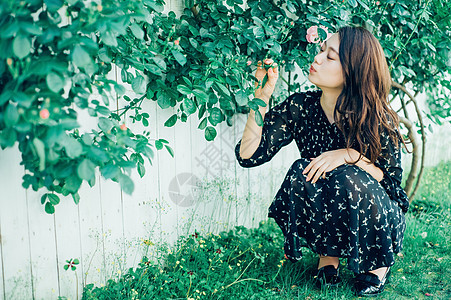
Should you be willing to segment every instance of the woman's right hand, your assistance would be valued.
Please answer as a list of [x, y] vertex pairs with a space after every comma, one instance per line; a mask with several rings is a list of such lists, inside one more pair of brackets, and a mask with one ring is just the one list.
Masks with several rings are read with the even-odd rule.
[[[272, 59], [265, 59], [264, 62], [265, 66], [270, 66], [267, 71], [262, 65], [261, 61], [258, 62], [257, 69], [255, 75], [259, 82], [255, 84], [258, 88], [255, 92], [255, 97], [260, 98], [268, 104], [271, 96], [273, 94], [278, 77], [279, 76], [278, 67], [276, 63], [274, 63]], [[267, 75], [267, 81], [262, 88], [262, 84], [266, 75]]]

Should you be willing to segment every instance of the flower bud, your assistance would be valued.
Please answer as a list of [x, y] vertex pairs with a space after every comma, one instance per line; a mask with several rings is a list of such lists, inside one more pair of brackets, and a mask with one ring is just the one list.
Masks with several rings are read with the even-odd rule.
[[48, 110], [49, 109], [42, 109], [39, 114], [40, 118], [43, 119], [48, 119], [50, 114]]

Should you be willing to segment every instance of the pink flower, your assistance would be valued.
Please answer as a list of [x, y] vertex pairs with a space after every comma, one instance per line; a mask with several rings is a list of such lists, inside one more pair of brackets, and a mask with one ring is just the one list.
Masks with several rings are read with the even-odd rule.
[[42, 109], [39, 114], [42, 119], [48, 119], [50, 114], [48, 110], [49, 109]]
[[[315, 26], [311, 26], [307, 31], [307, 33], [306, 38], [309, 43], [318, 43], [320, 42], [320, 38], [318, 32], [318, 26], [314, 25]], [[321, 28], [325, 31], [327, 35], [326, 40], [332, 36], [332, 33], [329, 33], [326, 27], [322, 25], [320, 25], [320, 29]]]
[[179, 40], [175, 40], [174, 43], [175, 45], [179, 45], [180, 41]]
[[248, 61], [247, 62], [247, 66], [250, 66], [252, 63], [252, 61], [250, 60]]
[[126, 130], [127, 128], [125, 124], [123, 124], [125, 123], [121, 124], [120, 129], [122, 130]]
[[379, 5], [381, 3], [378, 1], [376, 1], [376, 5]]

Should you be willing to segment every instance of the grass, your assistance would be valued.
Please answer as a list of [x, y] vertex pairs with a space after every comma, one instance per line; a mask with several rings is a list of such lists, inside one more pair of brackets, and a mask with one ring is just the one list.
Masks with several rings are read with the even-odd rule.
[[[110, 280], [105, 287], [95, 287], [89, 284], [84, 292], [83, 299], [247, 299], [358, 299], [353, 295], [352, 286], [353, 275], [343, 264], [342, 273], [344, 283], [340, 288], [319, 290], [314, 286], [312, 278], [317, 262], [317, 256], [307, 249], [303, 250], [304, 258], [295, 264], [283, 259], [283, 237], [280, 230], [273, 220], [270, 219], [261, 223], [259, 227], [251, 229], [238, 227], [233, 230], [215, 235], [200, 236], [196, 234], [180, 239], [175, 247], [170, 250], [162, 262], [149, 262], [145, 257], [139, 266], [120, 278]], [[397, 256], [386, 291], [380, 296], [373, 299], [451, 299], [451, 244], [450, 240], [451, 222], [451, 161], [426, 170], [419, 190], [406, 216], [407, 227], [404, 239], [404, 250]]]

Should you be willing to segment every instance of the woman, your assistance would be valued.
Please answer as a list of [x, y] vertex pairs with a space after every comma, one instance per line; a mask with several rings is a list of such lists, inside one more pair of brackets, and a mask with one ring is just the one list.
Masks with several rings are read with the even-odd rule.
[[[274, 218], [285, 236], [284, 249], [286, 257], [294, 262], [301, 259], [301, 246], [308, 247], [319, 255], [318, 271], [315, 282], [320, 286], [334, 286], [340, 283], [339, 270], [339, 257], [347, 258], [347, 267], [356, 274], [355, 287], [358, 296], [372, 296], [382, 292], [396, 253], [401, 252], [405, 223], [404, 213], [408, 210], [408, 198], [400, 186], [402, 173], [400, 145], [404, 142], [398, 132], [398, 116], [389, 106], [388, 97], [391, 85], [391, 79], [382, 48], [376, 38], [365, 28], [344, 27], [324, 42], [311, 67], [308, 79], [321, 91], [294, 94], [267, 112], [265, 107], [259, 108], [265, 123], [260, 128], [255, 121], [255, 113], [251, 110], [242, 138], [236, 146], [235, 152], [239, 165], [252, 168], [268, 161], [284, 146], [295, 140], [302, 158], [295, 161], [289, 170], [282, 185], [269, 209], [268, 216]], [[255, 96], [268, 102], [274, 90], [278, 75], [277, 65], [265, 70], [260, 64], [255, 76], [260, 80], [267, 74], [268, 78], [265, 86], [256, 90]]]

